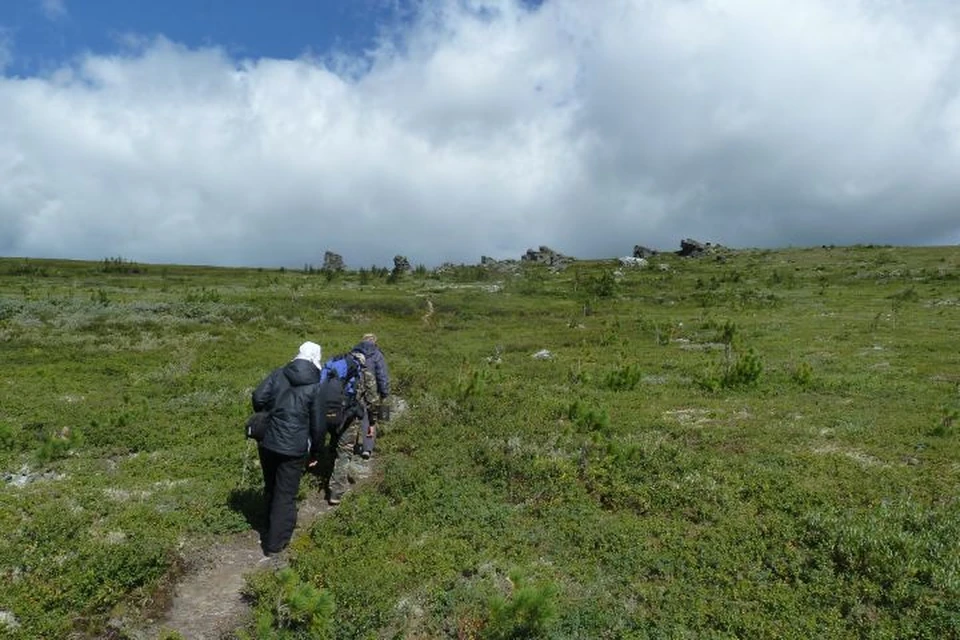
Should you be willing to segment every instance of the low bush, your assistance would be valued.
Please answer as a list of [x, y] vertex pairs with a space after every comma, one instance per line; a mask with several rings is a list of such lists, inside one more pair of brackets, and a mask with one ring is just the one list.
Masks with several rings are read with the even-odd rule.
[[[255, 639], [260, 640], [320, 640], [333, 637], [335, 604], [331, 593], [302, 580], [292, 568], [283, 568], [275, 574], [261, 574], [252, 579], [248, 588], [257, 599], [258, 603], [254, 611]], [[250, 638], [245, 633], [240, 636]]]

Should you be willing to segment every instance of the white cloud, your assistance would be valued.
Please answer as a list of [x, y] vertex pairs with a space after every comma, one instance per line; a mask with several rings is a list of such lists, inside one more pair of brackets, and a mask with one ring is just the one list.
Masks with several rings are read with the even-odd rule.
[[535, 11], [508, 0], [436, 0], [365, 58], [235, 61], [216, 49], [190, 50], [161, 39], [115, 56], [88, 56], [44, 79], [0, 79], [0, 254], [97, 258], [120, 255], [134, 260], [229, 264], [320, 264], [325, 249], [338, 251], [350, 265], [388, 264], [398, 252], [425, 264], [518, 256], [528, 247], [544, 244], [581, 257], [622, 255], [638, 244], [673, 250], [687, 236], [737, 246], [871, 242], [914, 244], [960, 241], [960, 75], [956, 11], [948, 0], [912, 4], [875, 0], [614, 0], [603, 3], [551, 0]]
[[55, 21], [66, 17], [68, 13], [66, 5], [66, 0], [40, 0], [40, 8], [47, 19]]

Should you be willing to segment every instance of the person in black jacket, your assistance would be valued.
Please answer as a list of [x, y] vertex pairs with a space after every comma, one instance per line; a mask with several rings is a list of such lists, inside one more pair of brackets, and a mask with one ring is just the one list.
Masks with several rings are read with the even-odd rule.
[[297, 521], [296, 497], [306, 461], [310, 457], [316, 458], [326, 434], [326, 423], [319, 382], [321, 359], [321, 346], [312, 342], [304, 342], [293, 360], [272, 372], [259, 384], [252, 394], [254, 412], [268, 411], [270, 415], [268, 426], [258, 448], [265, 486], [265, 500], [267, 515], [267, 529], [261, 541], [264, 554], [269, 557], [281, 552], [290, 541]]

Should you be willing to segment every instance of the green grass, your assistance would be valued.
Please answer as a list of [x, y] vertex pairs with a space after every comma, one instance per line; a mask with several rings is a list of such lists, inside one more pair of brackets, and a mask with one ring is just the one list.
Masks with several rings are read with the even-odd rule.
[[0, 621], [0, 638], [98, 637], [115, 620], [148, 605], [177, 570], [182, 545], [200, 545], [251, 527], [240, 503], [260, 488], [255, 452], [241, 433], [253, 386], [306, 339], [317, 340], [328, 355], [351, 347], [366, 330], [379, 334], [391, 366], [396, 390], [412, 407], [379, 442], [378, 475], [295, 544], [290, 573], [250, 583], [256, 606], [248, 632], [255, 637], [414, 638], [960, 638], [960, 348], [960, 253], [956, 248], [853, 247], [733, 251], [724, 261], [656, 256], [649, 269], [616, 271], [615, 261], [578, 262], [558, 274], [528, 265], [516, 275], [468, 267], [407, 275], [397, 281], [374, 269], [336, 275], [293, 271], [0, 259], [0, 471], [7, 480], [0, 485], [0, 609], [19, 626]]

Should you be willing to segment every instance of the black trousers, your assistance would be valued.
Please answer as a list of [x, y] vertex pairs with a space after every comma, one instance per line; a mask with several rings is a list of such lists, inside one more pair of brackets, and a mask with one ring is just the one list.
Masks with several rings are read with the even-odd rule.
[[301, 456], [295, 457], [287, 456], [259, 447], [259, 453], [265, 488], [265, 503], [267, 514], [267, 530], [261, 541], [264, 553], [276, 553], [285, 548], [290, 541], [297, 521], [296, 498], [306, 458]]

